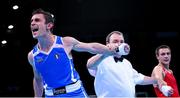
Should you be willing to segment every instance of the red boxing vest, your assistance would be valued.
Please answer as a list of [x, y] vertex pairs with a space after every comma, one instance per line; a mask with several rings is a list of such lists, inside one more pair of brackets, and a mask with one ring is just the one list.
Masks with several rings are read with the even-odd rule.
[[[178, 88], [175, 77], [174, 76], [174, 75], [166, 70], [165, 69], [163, 66], [163, 70], [165, 74], [164, 81], [167, 82], [167, 85], [172, 87], [173, 89], [173, 94], [169, 97], [180, 97], [179, 94]], [[159, 89], [157, 85], [156, 87], [154, 87], [155, 92], [158, 98], [159, 97], [166, 97]]]

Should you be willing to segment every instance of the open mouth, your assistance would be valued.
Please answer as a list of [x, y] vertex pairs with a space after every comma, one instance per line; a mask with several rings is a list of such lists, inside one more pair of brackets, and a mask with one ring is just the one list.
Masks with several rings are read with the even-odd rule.
[[37, 32], [38, 30], [38, 28], [34, 28], [36, 29], [32, 29], [32, 32]]
[[38, 25], [33, 25], [35, 26], [31, 26], [31, 31], [33, 32], [37, 32], [39, 29]]

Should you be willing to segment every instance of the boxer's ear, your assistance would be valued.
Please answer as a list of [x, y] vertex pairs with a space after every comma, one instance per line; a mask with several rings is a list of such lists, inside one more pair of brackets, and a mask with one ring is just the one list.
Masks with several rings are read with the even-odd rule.
[[53, 28], [54, 24], [50, 23], [49, 24], [48, 22], [47, 27], [49, 30]]

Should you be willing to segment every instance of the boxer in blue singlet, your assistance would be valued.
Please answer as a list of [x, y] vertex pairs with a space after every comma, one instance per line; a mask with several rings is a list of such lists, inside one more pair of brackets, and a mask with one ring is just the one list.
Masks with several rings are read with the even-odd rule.
[[86, 91], [85, 90], [81, 82], [79, 75], [75, 69], [74, 66], [71, 51], [73, 50], [81, 52], [88, 52], [94, 54], [108, 54], [106, 55], [113, 54], [111, 55], [116, 54], [116, 48], [119, 46], [113, 45], [112, 45], [108, 47], [99, 43], [87, 43], [81, 42], [72, 37], [65, 37], [57, 36], [52, 33], [52, 30], [54, 26], [54, 19], [50, 13], [48, 12], [43, 11], [42, 9], [38, 9], [32, 13], [31, 24], [32, 25], [30, 25], [33, 37], [34, 38], [38, 40], [37, 44], [34, 47], [28, 54], [28, 58], [29, 62], [32, 66], [34, 74], [33, 84], [34, 90], [34, 96], [37, 97], [41, 97], [43, 94], [43, 89], [45, 92], [45, 96], [48, 97], [57, 97], [55, 96], [62, 97], [87, 97]]

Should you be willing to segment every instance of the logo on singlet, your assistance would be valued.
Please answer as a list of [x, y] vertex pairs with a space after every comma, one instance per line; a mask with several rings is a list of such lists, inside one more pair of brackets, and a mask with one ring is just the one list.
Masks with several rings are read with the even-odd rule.
[[39, 63], [43, 61], [43, 58], [41, 57], [36, 57], [36, 62]]

